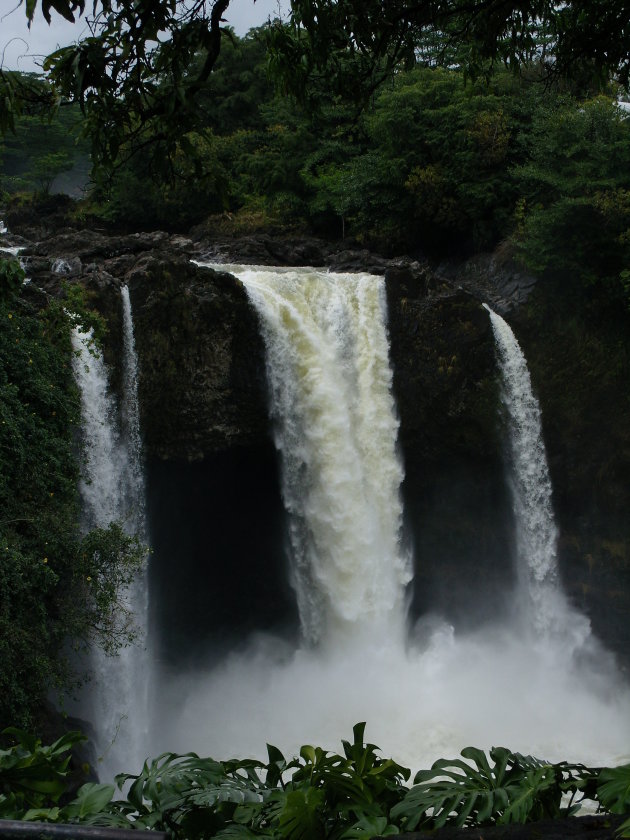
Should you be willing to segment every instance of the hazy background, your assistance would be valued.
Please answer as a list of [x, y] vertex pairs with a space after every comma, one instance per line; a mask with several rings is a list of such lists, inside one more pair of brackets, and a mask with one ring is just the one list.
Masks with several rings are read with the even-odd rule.
[[[53, 11], [50, 25], [47, 24], [39, 8], [30, 29], [27, 24], [25, 4], [19, 5], [18, 0], [0, 0], [0, 65], [5, 69], [16, 69], [26, 72], [40, 72], [42, 59], [58, 47], [67, 46], [89, 33], [84, 16], [75, 24], [71, 24]], [[286, 14], [287, 0], [232, 0], [224, 18], [228, 24], [233, 27], [237, 35], [242, 36], [251, 28], [261, 25], [269, 19], [280, 16], [282, 10]], [[88, 1], [87, 8], [91, 7], [91, 0]]]

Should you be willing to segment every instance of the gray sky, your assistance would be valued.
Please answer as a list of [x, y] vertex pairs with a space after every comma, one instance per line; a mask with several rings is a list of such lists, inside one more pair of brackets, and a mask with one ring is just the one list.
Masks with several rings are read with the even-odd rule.
[[[70, 44], [88, 33], [83, 18], [74, 24], [70, 24], [53, 11], [50, 27], [45, 21], [39, 7], [30, 30], [27, 25], [24, 4], [18, 6], [18, 0], [0, 0], [0, 64], [6, 69], [17, 69], [27, 72], [39, 72], [38, 61], [58, 47]], [[273, 18], [278, 16], [279, 2], [275, 0], [232, 0], [225, 16], [227, 23], [233, 27], [238, 35], [244, 35], [250, 28], [263, 24], [269, 17]], [[281, 0], [281, 7], [285, 12], [288, 5], [288, 0]], [[91, 6], [90, 0], [87, 1], [86, 8]]]

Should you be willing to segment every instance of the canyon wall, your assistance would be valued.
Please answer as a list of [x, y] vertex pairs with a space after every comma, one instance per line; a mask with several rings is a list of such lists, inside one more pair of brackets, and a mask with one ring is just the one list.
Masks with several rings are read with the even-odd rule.
[[60, 294], [62, 282], [84, 286], [88, 304], [96, 307], [107, 321], [106, 356], [117, 388], [120, 339], [120, 285], [130, 286], [140, 364], [140, 395], [154, 552], [154, 586], [165, 658], [179, 656], [186, 643], [191, 657], [216, 646], [237, 645], [251, 630], [297, 633], [297, 619], [283, 558], [284, 528], [278, 467], [267, 413], [264, 350], [255, 315], [238, 280], [228, 273], [198, 266], [189, 259], [231, 259], [253, 263], [325, 265], [342, 270], [363, 269], [385, 274], [394, 383], [400, 421], [399, 446], [404, 465], [405, 538], [414, 549], [416, 573], [411, 602], [411, 617], [442, 613], [457, 626], [477, 626], [507, 609], [503, 594], [515, 578], [510, 562], [513, 525], [504, 467], [504, 440], [492, 331], [481, 301], [486, 299], [509, 319], [528, 358], [534, 389], [540, 400], [560, 535], [559, 552], [564, 585], [573, 601], [590, 616], [595, 632], [626, 661], [630, 638], [630, 543], [626, 512], [630, 507], [630, 415], [627, 383], [630, 370], [630, 344], [622, 315], [584, 307], [557, 288], [522, 275], [507, 262], [489, 259], [438, 268], [407, 259], [388, 261], [370, 254], [310, 240], [286, 241], [263, 236], [235, 242], [203, 243], [159, 233], [116, 237], [93, 231], [45, 232], [37, 245], [25, 243], [25, 265], [35, 293]]

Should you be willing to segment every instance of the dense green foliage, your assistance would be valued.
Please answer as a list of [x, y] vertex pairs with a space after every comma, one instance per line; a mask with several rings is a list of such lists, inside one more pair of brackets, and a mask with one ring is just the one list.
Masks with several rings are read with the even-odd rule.
[[519, 235], [520, 247], [527, 262], [536, 271], [552, 270], [555, 275], [573, 280], [578, 277], [586, 284], [604, 284], [612, 296], [619, 297], [625, 284], [630, 257], [630, 210], [627, 174], [630, 162], [629, 126], [614, 103], [604, 97], [597, 97], [583, 103], [579, 109], [572, 101], [564, 102], [552, 113], [544, 112], [535, 114], [532, 129], [533, 142], [529, 159], [517, 172], [521, 187], [523, 213]]
[[119, 624], [118, 593], [130, 580], [144, 557], [136, 540], [125, 535], [117, 525], [82, 536], [79, 530], [79, 463], [74, 434], [80, 418], [80, 406], [71, 371], [70, 320], [61, 301], [51, 301], [20, 283], [23, 275], [17, 263], [0, 260], [0, 279], [3, 291], [0, 302], [0, 556], [0, 725], [40, 726], [43, 707], [50, 690], [66, 690], [78, 678], [69, 656], [92, 641], [112, 650], [128, 639], [127, 630]]
[[[565, 276], [576, 288], [593, 287], [615, 300], [628, 299], [630, 223], [630, 122], [611, 97], [596, 87], [542, 83], [543, 67], [536, 63], [519, 77], [505, 70], [467, 84], [461, 70], [425, 66], [397, 72], [360, 112], [347, 98], [322, 88], [314, 91], [316, 110], [305, 109], [275, 90], [267, 75], [269, 28], [262, 28], [241, 39], [230, 33], [203, 89], [196, 93], [195, 127], [170, 144], [158, 132], [150, 154], [132, 155], [135, 133], [119, 135], [114, 172], [95, 169], [96, 182], [86, 210], [114, 226], [183, 229], [204, 222], [208, 233], [294, 230], [332, 237], [346, 237], [385, 253], [423, 252], [436, 257], [487, 250], [506, 240], [532, 270]], [[34, 131], [36, 116], [18, 119], [16, 135], [5, 139], [3, 168], [7, 179], [21, 159], [23, 185], [46, 189], [45, 170], [52, 174], [58, 159], [70, 154], [68, 121], [77, 115], [70, 109], [61, 109], [51, 123]], [[203, 59], [196, 55], [190, 71]]]
[[[410, 830], [418, 828], [440, 828], [448, 823], [461, 827], [469, 825], [482, 825], [492, 821], [502, 824], [513, 822], [522, 823], [541, 819], [568, 816], [576, 812], [580, 806], [572, 804], [575, 797], [583, 798], [588, 787], [594, 788], [593, 771], [581, 765], [570, 765], [564, 762], [553, 764], [528, 756], [512, 753], [504, 748], [492, 748], [489, 756], [492, 766], [483, 751], [468, 746], [461, 754], [464, 760], [437, 760], [430, 770], [420, 771], [416, 774], [414, 787], [394, 810], [392, 815], [406, 820], [405, 827]], [[571, 797], [567, 804], [563, 804], [563, 796], [570, 793]]]
[[490, 80], [464, 84], [461, 71], [421, 67], [397, 74], [360, 115], [343, 98], [321, 93], [316, 114], [273, 91], [265, 77], [263, 30], [256, 30], [243, 39], [233, 38], [218, 59], [209, 96], [199, 98], [198, 122], [205, 127], [185, 136], [170, 159], [170, 177], [159, 175], [150, 156], [127, 159], [113, 180], [101, 180], [93, 196], [96, 212], [116, 224], [185, 228], [210, 218], [208, 232], [256, 229], [309, 231], [332, 237], [348, 237], [389, 254], [421, 251], [437, 257], [494, 248], [501, 241], [512, 240], [523, 260], [535, 271], [562, 271], [581, 285], [598, 284], [619, 298], [628, 284], [630, 124], [609, 95], [578, 97], [563, 86], [544, 86], [535, 67], [527, 79], [499, 71]]
[[[399, 834], [419, 827], [430, 830], [446, 825], [478, 827], [571, 815], [582, 798], [595, 800], [603, 811], [622, 815], [630, 810], [630, 765], [600, 770], [562, 763], [552, 764], [496, 747], [487, 754], [471, 747], [462, 750], [462, 759], [436, 761], [430, 770], [419, 770], [411, 787], [406, 786], [411, 772], [392, 760], [379, 758], [377, 746], [364, 742], [365, 723], [355, 725], [353, 742], [343, 741], [343, 755], [305, 744], [297, 757], [287, 760], [276, 747], [268, 746], [268, 764], [250, 759], [218, 761], [191, 753], [185, 755], [165, 754], [145, 763], [140, 773], [118, 775], [117, 786], [127, 794], [115, 800], [113, 784], [83, 784], [72, 801], [58, 805], [68, 782], [68, 751], [82, 736], [72, 732], [48, 748], [16, 729], [6, 733], [15, 739], [16, 745], [0, 754], [0, 818], [68, 822], [164, 830], [175, 838], [246, 838], [265, 837], [280, 840], [350, 840]], [[630, 836], [630, 828], [627, 822], [621, 828], [621, 836]], [[564, 794], [571, 793], [571, 801], [563, 805]]]
[[[497, 62], [515, 68], [539, 58], [547, 73], [607, 80], [613, 73], [626, 86], [630, 75], [630, 46], [627, 28], [618, 24], [628, 18], [628, 2], [605, 3], [570, 0], [560, 5], [546, 0], [513, 3], [482, 0], [440, 0], [430, 3], [411, 4], [398, 0], [384, 4], [379, 0], [291, 0], [288, 22], [275, 22], [270, 31], [270, 58], [276, 74], [288, 88], [301, 95], [323, 87], [356, 102], [364, 102], [392, 72], [417, 63], [457, 64], [473, 77], [487, 75]], [[197, 98], [206, 90], [227, 33], [221, 23], [231, 0], [180, 2], [176, 0], [144, 0], [132, 3], [121, 0], [96, 0], [87, 4], [93, 16], [89, 35], [74, 45], [55, 52], [43, 62], [59, 93], [80, 102], [87, 118], [95, 160], [107, 167], [115, 163], [123, 144], [140, 152], [156, 141], [169, 147], [197, 125]], [[84, 0], [20, 0], [29, 21], [40, 10], [49, 22], [53, 11], [71, 20], [87, 8]], [[23, 95], [0, 73], [0, 127], [8, 125], [21, 107]]]
[[[50, 85], [41, 78], [30, 74], [11, 73], [3, 76], [5, 82], [32, 92], [32, 100], [24, 102], [21, 110], [11, 116], [10, 130], [0, 134], [0, 193], [26, 191], [48, 194], [53, 186], [71, 193], [73, 187], [86, 185], [89, 175], [89, 145], [81, 133], [83, 124], [79, 106], [66, 103], [60, 106]], [[81, 170], [73, 176], [64, 175], [74, 168]], [[80, 196], [80, 189], [75, 189], [75, 194]], [[0, 78], [0, 94], [3, 86]]]

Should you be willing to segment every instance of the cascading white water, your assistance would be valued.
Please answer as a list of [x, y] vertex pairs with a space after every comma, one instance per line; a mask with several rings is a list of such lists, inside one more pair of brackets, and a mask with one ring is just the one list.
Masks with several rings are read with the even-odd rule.
[[454, 757], [469, 743], [486, 749], [498, 744], [553, 760], [567, 759], [596, 765], [619, 763], [630, 745], [630, 692], [604, 654], [598, 661], [568, 657], [566, 639], [555, 635], [533, 641], [520, 624], [488, 622], [487, 628], [463, 637], [438, 618], [421, 620], [409, 639], [404, 639], [406, 585], [410, 568], [400, 545], [401, 508], [399, 494], [402, 470], [395, 453], [396, 427], [385, 327], [382, 279], [361, 275], [335, 275], [313, 270], [220, 266], [241, 278], [258, 312], [265, 339], [276, 439], [284, 467], [284, 497], [290, 521], [295, 584], [307, 644], [263, 637], [253, 639], [248, 650], [234, 653], [216, 667], [172, 674], [163, 682], [152, 752], [190, 750], [220, 758], [266, 755], [265, 742], [273, 743], [290, 756], [303, 742], [335, 749], [357, 721], [367, 720], [367, 736], [387, 754], [412, 767], [428, 767], [437, 757]]
[[[145, 546], [149, 541], [146, 520], [146, 493], [144, 473], [138, 392], [138, 358], [136, 350], [131, 302], [128, 287], [124, 284], [121, 288], [123, 339], [123, 351], [121, 420], [122, 436], [126, 451], [126, 471], [123, 485], [124, 527], [128, 534], [135, 535]], [[147, 738], [149, 727], [149, 698], [151, 667], [151, 656], [148, 634], [149, 595], [148, 590], [148, 570], [145, 564], [132, 583], [127, 596], [138, 633], [135, 643], [121, 651], [121, 677], [125, 682], [125, 696], [127, 700], [127, 726], [128, 740], [124, 756], [120, 756], [119, 766], [136, 767], [146, 758]]]
[[109, 523], [122, 518], [120, 487], [120, 476], [126, 473], [126, 453], [117, 432], [117, 410], [115, 401], [109, 390], [107, 370], [101, 351], [94, 341], [92, 329], [85, 331], [76, 325], [72, 330], [73, 360], [73, 371], [81, 396], [83, 457], [85, 461], [83, 477], [80, 484], [85, 530], [96, 527], [107, 527]]
[[[142, 469], [137, 390], [137, 363], [128, 288], [122, 288], [124, 354], [123, 367], [122, 434], [118, 432], [118, 413], [116, 403], [109, 389], [107, 370], [101, 351], [94, 343], [91, 330], [86, 332], [75, 326], [72, 333], [74, 374], [81, 393], [83, 450], [85, 462], [84, 473], [80, 488], [83, 505], [83, 525], [86, 530], [96, 527], [106, 528], [113, 521], [120, 522], [127, 533], [137, 535], [141, 541], [146, 541], [144, 505], [144, 478]], [[133, 645], [125, 646], [116, 656], [108, 656], [99, 650], [94, 650], [92, 659], [93, 677], [90, 695], [90, 712], [96, 732], [101, 774], [105, 778], [124, 769], [137, 766], [146, 756], [148, 669], [148, 659], [145, 647], [148, 606], [146, 571], [144, 569], [121, 598], [121, 606], [131, 617], [137, 637]]]
[[136, 351], [131, 303], [128, 286], [122, 286], [121, 295], [123, 318], [123, 373], [121, 414], [123, 439], [127, 450], [127, 468], [125, 478], [125, 505], [126, 527], [129, 533], [136, 534], [143, 542], [147, 539], [145, 509], [145, 483], [142, 459], [142, 446], [138, 394], [138, 360]]
[[237, 272], [260, 316], [265, 342], [277, 448], [282, 456], [284, 501], [288, 510], [294, 578], [304, 635], [309, 642], [325, 641], [338, 645], [358, 632], [363, 639], [368, 631], [384, 639], [393, 635], [399, 645], [404, 629], [404, 588], [411, 578], [408, 561], [400, 547], [402, 511], [399, 493], [403, 472], [395, 450], [398, 424], [393, 403], [385, 321], [384, 282], [370, 275], [258, 269]]
[[56, 274], [69, 274], [71, 270], [71, 267], [68, 261], [63, 258], [59, 258], [54, 260], [51, 267], [51, 271]]
[[552, 506], [552, 490], [542, 433], [540, 408], [532, 389], [530, 376], [525, 357], [512, 330], [503, 318], [483, 304], [489, 314], [496, 344], [498, 361], [501, 374], [501, 397], [506, 410], [509, 433], [510, 464], [509, 481], [513, 502], [516, 530], [517, 570], [519, 585], [517, 596], [518, 607], [526, 625], [540, 635], [571, 632], [578, 644], [582, 643], [590, 631], [588, 621], [571, 610], [558, 582], [557, 545], [558, 534]]

